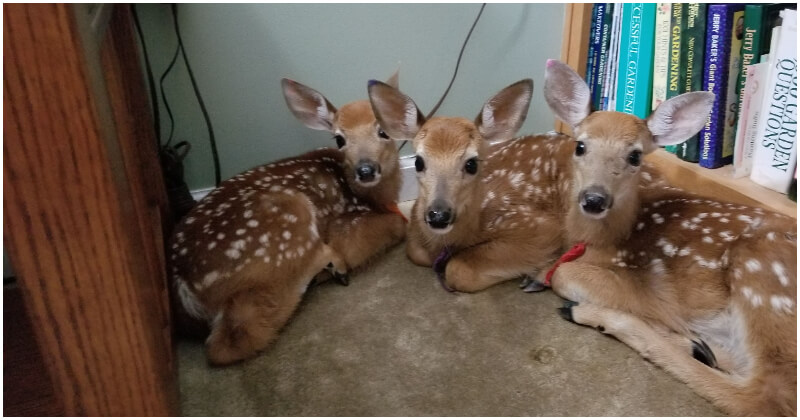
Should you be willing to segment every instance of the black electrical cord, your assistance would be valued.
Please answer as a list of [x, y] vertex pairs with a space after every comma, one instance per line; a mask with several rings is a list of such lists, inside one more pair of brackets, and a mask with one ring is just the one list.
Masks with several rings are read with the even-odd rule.
[[155, 90], [155, 86], [153, 74], [144, 38], [135, 4], [131, 5], [134, 22], [140, 42], [145, 62], [146, 72], [149, 85], [150, 96], [154, 120], [154, 126], [156, 134], [156, 140], [159, 147], [161, 143], [160, 138], [160, 119], [157, 95]]
[[172, 4], [171, 7], [175, 29], [179, 45], [182, 52], [183, 59], [190, 77], [191, 83], [199, 104], [208, 129], [210, 143], [215, 172], [215, 182], [217, 186], [221, 183], [221, 176], [220, 165], [217, 147], [213, 129], [206, 107], [199, 90], [192, 70], [186, 54], [179, 27], [177, 8], [177, 4]]
[[[451, 79], [447, 88], [436, 104], [426, 117], [426, 120], [431, 118], [439, 108], [448, 94], [452, 86], [457, 75], [461, 60], [466, 46], [476, 25], [480, 18], [487, 3], [483, 3], [463, 43], [457, 59], [457, 62]], [[405, 140], [400, 146], [398, 150], [402, 149], [409, 140]]]
[[182, 49], [179, 43], [176, 47], [174, 54], [168, 66], [162, 74], [159, 81], [159, 86], [162, 99], [164, 103], [164, 106], [170, 121], [170, 130], [165, 147], [169, 146], [171, 143], [173, 138], [175, 127], [175, 123], [172, 111], [166, 96], [164, 88], [164, 81], [173, 68]]

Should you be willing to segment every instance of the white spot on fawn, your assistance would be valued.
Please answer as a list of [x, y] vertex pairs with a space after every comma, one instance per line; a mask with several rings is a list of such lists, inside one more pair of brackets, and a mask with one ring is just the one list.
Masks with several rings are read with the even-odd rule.
[[759, 307], [763, 301], [761, 296], [754, 293], [750, 287], [742, 287], [741, 291], [745, 298], [749, 299], [751, 303], [754, 307]]
[[209, 250], [213, 249], [216, 245], [216, 243], [217, 242], [213, 241], [208, 244], [208, 250]]
[[243, 213], [243, 217], [248, 219], [252, 217], [253, 213], [253, 211], [251, 210], [247, 210]]
[[752, 273], [752, 272], [756, 272], [761, 270], [761, 264], [758, 260], [752, 259], [750, 259], [745, 262], [745, 266], [748, 271]]
[[258, 226], [259, 224], [258, 220], [252, 219], [247, 222], [247, 226], [250, 227], [254, 228]]
[[779, 262], [776, 261], [771, 264], [772, 269], [778, 278], [778, 279], [783, 287], [789, 286], [789, 279], [786, 272], [785, 266]]
[[232, 259], [238, 259], [241, 255], [240, 251], [238, 249], [230, 248], [225, 251], [225, 255]]
[[282, 237], [287, 240], [289, 240], [291, 237], [292, 236], [290, 231], [286, 230], [284, 230], [282, 234]]
[[790, 297], [786, 296], [772, 295], [770, 299], [770, 302], [773, 308], [777, 312], [784, 312], [790, 314], [792, 313], [792, 309], [794, 306], [794, 301]]
[[204, 288], [208, 287], [214, 283], [215, 282], [216, 282], [219, 277], [219, 272], [217, 271], [212, 271], [205, 275], [202, 281], [202, 287]]
[[237, 234], [235, 235], [243, 235], [246, 231], [246, 229], [237, 229], [235, 233]]

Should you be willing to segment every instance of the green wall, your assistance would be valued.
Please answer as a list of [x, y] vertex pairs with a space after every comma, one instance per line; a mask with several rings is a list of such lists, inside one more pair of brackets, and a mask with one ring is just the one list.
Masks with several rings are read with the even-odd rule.
[[[236, 5], [180, 4], [178, 13], [184, 44], [215, 129], [224, 179], [253, 166], [322, 146], [334, 145], [329, 134], [305, 128], [288, 112], [280, 90], [280, 78], [288, 77], [321, 91], [335, 106], [366, 97], [366, 80], [373, 78], [385, 79], [400, 65], [400, 88], [428, 113], [449, 83], [461, 44], [481, 4], [240, 4]], [[546, 59], [559, 57], [564, 16], [564, 4], [488, 4], [464, 53], [459, 74], [438, 115], [475, 116], [485, 100], [501, 88], [528, 76], [535, 80], [534, 100], [522, 134], [552, 130], [554, 120], [541, 94]], [[164, 88], [176, 119], [175, 141], [189, 140], [194, 146], [185, 163], [188, 186], [193, 189], [213, 186], [213, 168], [206, 129], [181, 59], [165, 81]], [[156, 81], [166, 68], [177, 44], [169, 5], [140, 3], [137, 7]], [[164, 140], [170, 127], [161, 103]]]

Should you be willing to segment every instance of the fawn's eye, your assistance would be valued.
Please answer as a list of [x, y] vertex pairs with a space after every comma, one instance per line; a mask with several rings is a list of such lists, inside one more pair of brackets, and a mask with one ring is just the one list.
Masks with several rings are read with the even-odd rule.
[[378, 136], [381, 138], [385, 139], [389, 139], [389, 137], [382, 129], [378, 129]]
[[642, 152], [639, 150], [633, 150], [629, 155], [627, 159], [628, 163], [633, 166], [638, 166], [641, 164], [641, 160]]
[[478, 167], [478, 163], [477, 158], [471, 158], [466, 161], [464, 166], [464, 170], [469, 174], [473, 175], [477, 173]]
[[577, 141], [575, 152], [576, 157], [577, 156], [582, 156], [585, 152], [585, 148], [586, 150], [585, 144], [581, 141]]
[[419, 156], [416, 156], [415, 163], [415, 167], [417, 172], [421, 172], [424, 171], [425, 167], [425, 164], [423, 158]]
[[334, 138], [337, 144], [338, 148], [343, 148], [346, 143], [345, 139], [342, 135], [338, 135], [338, 134], [334, 136]]

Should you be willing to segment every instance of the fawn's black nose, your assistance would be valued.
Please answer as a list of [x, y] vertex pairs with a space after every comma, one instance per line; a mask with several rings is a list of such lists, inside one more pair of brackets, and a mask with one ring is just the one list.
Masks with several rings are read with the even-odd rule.
[[444, 229], [454, 222], [454, 213], [451, 207], [442, 202], [435, 201], [432, 206], [428, 208], [426, 215], [426, 221], [431, 228], [438, 229]]
[[581, 193], [580, 201], [583, 211], [588, 214], [599, 215], [611, 207], [612, 200], [604, 188], [595, 186], [588, 188]]
[[374, 180], [378, 171], [379, 173], [378, 169], [374, 163], [366, 161], [360, 161], [355, 171], [359, 181], [364, 182], [370, 182]]

